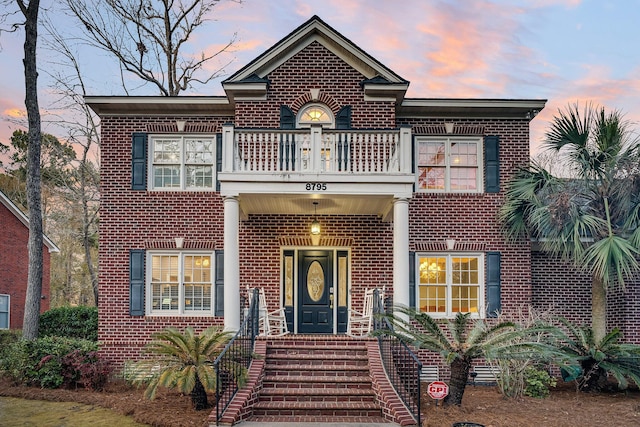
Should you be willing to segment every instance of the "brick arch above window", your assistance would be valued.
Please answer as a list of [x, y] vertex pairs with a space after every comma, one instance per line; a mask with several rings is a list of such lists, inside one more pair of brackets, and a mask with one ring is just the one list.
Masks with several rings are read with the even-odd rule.
[[299, 97], [291, 104], [291, 108], [293, 112], [297, 114], [300, 109], [307, 104], [312, 102], [325, 104], [333, 113], [335, 115], [340, 109], [340, 105], [332, 96], [320, 91], [318, 98], [314, 100], [310, 92], [306, 92]]

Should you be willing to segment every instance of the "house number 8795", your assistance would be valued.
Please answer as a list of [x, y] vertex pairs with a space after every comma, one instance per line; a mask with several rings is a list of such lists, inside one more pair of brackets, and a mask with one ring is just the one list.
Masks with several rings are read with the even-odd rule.
[[309, 191], [326, 191], [327, 189], [327, 184], [325, 183], [317, 183], [313, 182], [315, 183], [306, 183], [306, 190]]

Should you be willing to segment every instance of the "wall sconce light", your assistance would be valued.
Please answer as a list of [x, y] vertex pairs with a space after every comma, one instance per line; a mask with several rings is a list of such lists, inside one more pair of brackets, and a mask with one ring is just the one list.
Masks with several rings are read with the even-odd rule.
[[312, 221], [310, 231], [311, 235], [319, 235], [321, 231], [320, 224], [317, 219], [317, 208], [318, 202], [313, 202], [314, 208], [314, 220]]

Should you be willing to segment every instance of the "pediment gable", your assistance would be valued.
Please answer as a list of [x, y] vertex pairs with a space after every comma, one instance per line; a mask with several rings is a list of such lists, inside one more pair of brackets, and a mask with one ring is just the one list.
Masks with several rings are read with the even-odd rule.
[[241, 99], [264, 99], [269, 83], [267, 76], [273, 71], [312, 43], [316, 41], [364, 76], [362, 84], [366, 95], [392, 97], [401, 102], [408, 87], [409, 82], [381, 63], [316, 16], [313, 17], [228, 78], [222, 84], [231, 102]]

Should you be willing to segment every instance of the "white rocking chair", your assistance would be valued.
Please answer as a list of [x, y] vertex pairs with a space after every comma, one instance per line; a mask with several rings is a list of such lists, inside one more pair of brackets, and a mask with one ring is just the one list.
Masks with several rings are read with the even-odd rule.
[[[354, 337], [366, 337], [372, 330], [373, 319], [374, 293], [375, 289], [366, 289], [364, 296], [363, 308], [361, 312], [353, 309], [349, 309], [348, 314], [347, 335]], [[379, 292], [379, 298], [383, 301], [384, 299], [384, 289]]]
[[[289, 333], [285, 314], [285, 310], [283, 307], [269, 313], [267, 306], [264, 288], [259, 288], [259, 305], [258, 309], [259, 313], [259, 335], [264, 336], [282, 336]], [[247, 288], [249, 299], [250, 302], [252, 294], [252, 289]]]

